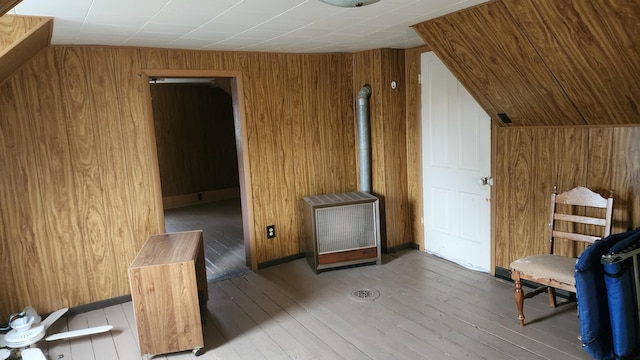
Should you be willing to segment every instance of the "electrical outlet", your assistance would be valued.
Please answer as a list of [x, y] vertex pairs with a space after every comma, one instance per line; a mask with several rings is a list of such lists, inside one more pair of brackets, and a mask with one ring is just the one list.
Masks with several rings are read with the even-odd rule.
[[267, 239], [270, 239], [275, 238], [275, 225], [270, 225], [266, 227]]

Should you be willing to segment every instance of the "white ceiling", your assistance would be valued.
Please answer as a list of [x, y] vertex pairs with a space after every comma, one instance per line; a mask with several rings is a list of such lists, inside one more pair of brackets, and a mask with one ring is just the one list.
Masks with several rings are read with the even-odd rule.
[[379, 48], [409, 48], [425, 44], [410, 26], [423, 21], [481, 3], [487, 0], [382, 0], [371, 5], [355, 8], [345, 8], [330, 6], [318, 0], [23, 0], [10, 14], [55, 17], [52, 44], [103, 45], [192, 49], [312, 53], [323, 52], [354, 52]]

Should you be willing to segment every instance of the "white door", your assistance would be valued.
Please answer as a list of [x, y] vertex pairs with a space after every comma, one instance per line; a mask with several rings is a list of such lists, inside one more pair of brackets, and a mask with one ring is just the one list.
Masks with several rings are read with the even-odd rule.
[[436, 56], [431, 52], [421, 54], [422, 100], [422, 138], [424, 217], [424, 238], [426, 251], [472, 269], [489, 272], [491, 263], [490, 218], [490, 185], [482, 185], [483, 181], [491, 183], [490, 175], [491, 123], [490, 118]]

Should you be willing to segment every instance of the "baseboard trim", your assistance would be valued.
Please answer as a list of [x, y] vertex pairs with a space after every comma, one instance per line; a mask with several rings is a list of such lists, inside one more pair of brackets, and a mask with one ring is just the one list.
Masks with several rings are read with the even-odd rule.
[[512, 281], [511, 277], [510, 272], [508, 269], [496, 266], [495, 269], [495, 277], [496, 277], [510, 281]]
[[86, 304], [70, 308], [66, 314], [68, 316], [76, 315], [100, 309], [129, 302], [132, 300], [131, 295], [127, 294], [122, 296], [112, 298]]
[[296, 254], [268, 261], [260, 263], [258, 263], [258, 269], [261, 269], [285, 263], [299, 259], [303, 258], [307, 255], [304, 253], [300, 253]]
[[412, 243], [404, 243], [399, 245], [388, 247], [384, 250], [385, 253], [390, 254], [398, 252], [403, 250], [410, 249], [415, 249], [416, 244]]

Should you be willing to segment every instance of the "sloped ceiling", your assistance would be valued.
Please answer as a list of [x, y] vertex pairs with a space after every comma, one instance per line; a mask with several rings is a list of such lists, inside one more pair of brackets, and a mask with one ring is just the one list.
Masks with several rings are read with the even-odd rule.
[[5, 14], [10, 10], [13, 8], [23, 0], [0, 0], [0, 17]]
[[51, 18], [4, 15], [0, 17], [0, 86], [17, 70], [41, 50], [49, 46], [51, 39], [53, 24], [53, 19]]
[[[497, 124], [504, 126], [575, 126], [640, 125], [640, 5], [637, 0], [500, 0], [481, 5], [415, 25], [414, 29], [449, 68]], [[504, 123], [499, 114], [506, 114], [512, 123]]]

